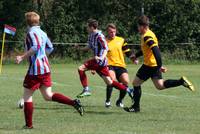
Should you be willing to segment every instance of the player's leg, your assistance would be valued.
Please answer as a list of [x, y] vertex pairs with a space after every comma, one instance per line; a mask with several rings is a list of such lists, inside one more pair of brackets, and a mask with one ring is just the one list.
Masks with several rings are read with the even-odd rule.
[[133, 91], [134, 90], [130, 89], [124, 85], [116, 81], [112, 80], [112, 78], [110, 76], [109, 71], [107, 66], [103, 67], [101, 67], [96, 70], [96, 71], [102, 78], [107, 85], [107, 86], [111, 86], [117, 88], [115, 89], [122, 90], [128, 92], [129, 96], [132, 97], [132, 93]]
[[88, 86], [88, 82], [87, 77], [85, 72], [88, 70], [85, 64], [82, 64], [78, 69], [78, 71], [81, 83], [83, 87], [83, 91], [78, 95], [76, 96], [79, 98], [81, 98], [85, 96], [90, 96], [91, 94], [90, 90]]
[[125, 91], [130, 95], [128, 96], [132, 97], [132, 93], [133, 91], [134, 90], [130, 89], [124, 85], [116, 81], [112, 80], [110, 76], [101, 75], [101, 76], [106, 84], [109, 86], [115, 87], [116, 89]]
[[[129, 77], [127, 71], [121, 72], [123, 71], [120, 71], [119, 78], [118, 78], [121, 83], [128, 87], [129, 79]], [[126, 92], [125, 92], [121, 90], [120, 91], [120, 92], [118, 100], [116, 102], [116, 106], [120, 107], [124, 107], [123, 102], [124, 97], [126, 96]]]
[[[113, 87], [108, 85], [107, 84], [106, 93], [106, 100], [105, 105], [106, 107], [110, 107], [111, 105], [110, 99], [112, 94]], [[109, 69], [109, 73], [112, 80], [116, 80], [116, 76], [114, 70]]]
[[54, 93], [52, 92], [52, 88], [50, 87], [41, 86], [40, 89], [40, 91], [43, 97], [46, 101], [52, 101], [68, 105], [73, 106], [80, 114], [82, 116], [84, 111], [82, 106], [79, 100], [73, 100], [70, 98], [62, 94], [58, 93]]
[[142, 65], [138, 71], [135, 78], [132, 83], [133, 85], [134, 90], [133, 93], [133, 99], [134, 103], [133, 104], [131, 107], [128, 107], [124, 108], [125, 111], [130, 112], [139, 112], [140, 110], [140, 102], [142, 93], [141, 86], [144, 82], [145, 81], [149, 79], [150, 77], [150, 73], [148, 72], [150, 72], [148, 67], [144, 65]]
[[33, 105], [32, 96], [34, 92], [34, 90], [31, 90], [27, 88], [24, 88], [23, 101], [24, 99], [24, 111], [25, 123], [26, 123], [24, 127], [25, 129], [29, 129], [33, 128], [32, 118], [33, 114], [33, 108], [34, 110]]
[[194, 91], [194, 88], [191, 82], [185, 77], [181, 77], [180, 79], [176, 80], [169, 79], [167, 80], [160, 79], [154, 78], [152, 78], [152, 80], [154, 84], [157, 89], [162, 90], [174, 87], [183, 86], [187, 88], [192, 91]]

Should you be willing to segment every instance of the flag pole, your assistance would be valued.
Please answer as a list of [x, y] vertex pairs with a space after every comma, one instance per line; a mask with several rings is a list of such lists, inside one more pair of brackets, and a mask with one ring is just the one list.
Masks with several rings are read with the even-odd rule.
[[2, 70], [3, 58], [4, 49], [5, 37], [6, 33], [4, 32], [3, 31], [3, 36], [2, 45], [1, 54], [0, 67], [0, 74], [2, 74]]

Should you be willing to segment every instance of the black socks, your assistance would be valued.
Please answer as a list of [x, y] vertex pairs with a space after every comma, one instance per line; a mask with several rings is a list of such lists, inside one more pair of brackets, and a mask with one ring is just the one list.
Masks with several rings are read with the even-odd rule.
[[[112, 86], [107, 86], [106, 93], [106, 102], [109, 102], [112, 94], [113, 88]], [[126, 91], [120, 90], [120, 91], [118, 102], [119, 100], [121, 103], [124, 98], [126, 94]]]
[[140, 100], [142, 92], [141, 90], [141, 86], [134, 86], [133, 97], [134, 102], [133, 107], [138, 108], [140, 108]]
[[106, 102], [109, 102], [110, 100], [113, 88], [112, 86], [107, 86], [106, 93]]
[[182, 85], [183, 85], [183, 83], [182, 79], [178, 80], [168, 80], [164, 81], [164, 87], [167, 88], [176, 87]]

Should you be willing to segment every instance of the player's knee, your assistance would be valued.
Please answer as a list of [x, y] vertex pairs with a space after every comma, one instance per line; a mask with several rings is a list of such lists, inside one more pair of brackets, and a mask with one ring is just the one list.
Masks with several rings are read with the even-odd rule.
[[78, 71], [84, 71], [85, 67], [86, 66], [83, 65], [79, 66]]
[[112, 80], [107, 80], [106, 82], [107, 86], [112, 86], [113, 82]]
[[43, 96], [44, 100], [47, 101], [51, 101], [52, 100], [52, 96], [50, 95], [47, 95]]

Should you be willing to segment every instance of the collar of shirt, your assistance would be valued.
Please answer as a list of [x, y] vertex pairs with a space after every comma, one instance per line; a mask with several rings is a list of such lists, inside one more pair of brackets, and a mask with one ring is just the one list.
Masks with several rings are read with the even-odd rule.
[[28, 27], [28, 32], [34, 29], [40, 29], [40, 26], [31, 26], [33, 27]]
[[91, 35], [96, 35], [97, 33], [101, 34], [103, 32], [99, 30], [95, 31], [97, 32], [92, 32]]

